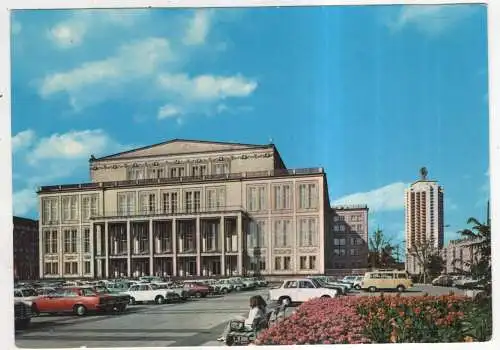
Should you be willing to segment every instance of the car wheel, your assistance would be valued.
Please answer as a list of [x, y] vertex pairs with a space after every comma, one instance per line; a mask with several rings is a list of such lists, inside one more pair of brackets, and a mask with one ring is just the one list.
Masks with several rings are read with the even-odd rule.
[[228, 294], [228, 289], [227, 288], [223, 288], [222, 291], [223, 294]]
[[158, 304], [164, 304], [165, 302], [165, 298], [162, 296], [160, 295], [155, 298], [155, 303]]
[[122, 304], [118, 306], [118, 311], [120, 312], [124, 312], [126, 310], [127, 306], [127, 304]]
[[227, 335], [225, 340], [225, 344], [228, 346], [232, 346], [234, 344], [234, 340], [233, 336], [229, 335]]
[[279, 302], [282, 305], [287, 306], [291, 305], [291, 301], [290, 297], [280, 297]]
[[40, 313], [36, 304], [32, 304], [31, 311], [34, 316], [40, 316]]
[[361, 286], [360, 285], [356, 285], [355, 284], [354, 289], [359, 290], [361, 289]]
[[234, 289], [239, 292], [239, 290], [240, 292], [242, 288], [241, 287], [241, 286], [238, 286]]
[[368, 291], [372, 293], [376, 292], [377, 290], [377, 288], [373, 286], [372, 286], [368, 288]]
[[87, 310], [84, 305], [78, 305], [74, 306], [74, 312], [79, 316], [84, 316], [86, 314]]
[[196, 292], [195, 295], [196, 298], [201, 298], [202, 297], [202, 293], [198, 292]]
[[399, 285], [398, 287], [397, 285], [397, 290], [399, 293], [403, 293], [405, 291], [405, 287], [403, 285]]
[[135, 298], [131, 297], [129, 300], [129, 304], [131, 305], [135, 305], [136, 303]]

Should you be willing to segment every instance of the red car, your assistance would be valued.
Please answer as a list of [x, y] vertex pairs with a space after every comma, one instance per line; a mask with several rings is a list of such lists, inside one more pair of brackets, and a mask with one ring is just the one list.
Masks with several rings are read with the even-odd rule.
[[35, 314], [46, 313], [50, 313], [55, 314], [59, 313], [72, 312], [79, 316], [83, 316], [89, 312], [108, 311], [112, 311], [114, 308], [114, 299], [112, 296], [102, 295], [98, 295], [92, 288], [72, 287], [57, 289], [57, 291], [46, 296], [41, 296], [32, 302], [32, 309]]
[[210, 288], [206, 285], [205, 285], [198, 283], [185, 283], [183, 288], [187, 293], [187, 295], [191, 297], [194, 296], [198, 298], [203, 297], [203, 298], [210, 294]]

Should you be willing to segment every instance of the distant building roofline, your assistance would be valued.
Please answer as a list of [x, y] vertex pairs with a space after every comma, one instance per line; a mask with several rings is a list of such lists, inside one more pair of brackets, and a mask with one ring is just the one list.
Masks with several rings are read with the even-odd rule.
[[368, 206], [365, 204], [353, 204], [349, 205], [339, 205], [331, 206], [331, 209], [334, 210], [357, 210], [364, 209], [369, 210]]

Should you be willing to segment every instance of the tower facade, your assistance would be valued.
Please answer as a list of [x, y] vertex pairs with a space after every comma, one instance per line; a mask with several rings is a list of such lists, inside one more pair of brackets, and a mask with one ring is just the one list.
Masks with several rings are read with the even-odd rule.
[[421, 272], [419, 260], [412, 252], [416, 250], [433, 249], [439, 250], [443, 248], [444, 238], [444, 192], [442, 187], [435, 181], [427, 179], [427, 172], [426, 168], [422, 168], [420, 172], [420, 179], [410, 185], [405, 191], [405, 226], [406, 248], [406, 270], [412, 274], [417, 274]]

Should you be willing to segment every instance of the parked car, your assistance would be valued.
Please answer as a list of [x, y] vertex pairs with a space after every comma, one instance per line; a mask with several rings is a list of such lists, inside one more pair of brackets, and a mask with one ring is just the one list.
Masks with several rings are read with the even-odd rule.
[[[165, 290], [169, 293], [173, 294], [172, 302], [173, 301], [187, 300], [188, 294], [181, 286], [174, 285], [173, 283], [169, 282], [162, 282], [160, 283], [152, 283], [156, 288], [161, 290]], [[168, 298], [167, 301], [169, 301]]]
[[457, 280], [453, 282], [453, 286], [461, 289], [476, 288], [480, 287], [479, 286], [479, 280], [475, 279], [471, 277], [464, 277], [462, 278]]
[[454, 282], [450, 276], [446, 275], [441, 275], [431, 281], [431, 284], [434, 286], [452, 286], [453, 282]]
[[127, 306], [130, 302], [130, 297], [128, 294], [120, 292], [115, 292], [111, 291], [105, 287], [103, 286], [93, 286], [95, 287], [91, 287], [97, 294], [102, 295], [106, 295], [114, 297], [115, 301], [114, 302], [114, 308], [118, 311], [125, 311], [127, 307]]
[[290, 280], [285, 280], [279, 288], [269, 290], [268, 299], [271, 301], [276, 301], [280, 304], [285, 305], [289, 305], [293, 303], [302, 302], [315, 298], [328, 298], [337, 296], [337, 291], [333, 289], [321, 287], [319, 283], [312, 279], [288, 279]]
[[361, 284], [364, 278], [364, 276], [355, 276], [355, 278], [353, 282], [353, 288], [357, 290], [360, 290], [361, 288]]
[[19, 301], [25, 302], [26, 304], [31, 305], [34, 300], [38, 298], [38, 294], [35, 289], [31, 288], [17, 288], [15, 289], [14, 290], [14, 301], [18, 302]]
[[409, 288], [413, 287], [413, 283], [406, 272], [397, 270], [393, 271], [385, 270], [380, 270], [366, 273], [361, 283], [361, 288], [367, 290], [371, 292], [375, 292], [378, 290], [396, 290], [399, 292], [403, 292]]
[[32, 309], [35, 314], [46, 313], [53, 313], [72, 312], [81, 317], [89, 312], [113, 311], [116, 298], [108, 295], [98, 295], [92, 288], [78, 287], [68, 287], [59, 289], [54, 293], [44, 296], [40, 296], [35, 300], [33, 302]]
[[230, 283], [226, 280], [220, 280], [215, 282], [214, 287], [222, 294], [226, 294], [232, 292], [234, 288], [234, 285]]
[[321, 287], [326, 288], [332, 289], [336, 290], [338, 295], [346, 295], [347, 293], [347, 289], [345, 286], [341, 285], [337, 285], [332, 283], [328, 283], [321, 279], [317, 277], [315, 279], [314, 277], [309, 279], [316, 281]]
[[56, 292], [56, 288], [50, 287], [39, 287], [41, 288], [37, 288], [36, 291], [38, 296], [46, 296], [50, 294], [52, 294]]
[[159, 288], [154, 284], [140, 283], [142, 284], [138, 284], [132, 285], [126, 293], [130, 296], [130, 303], [135, 304], [139, 302], [154, 302], [157, 304], [162, 304], [173, 301], [176, 299], [175, 293], [171, 291]]
[[15, 329], [24, 329], [28, 327], [31, 322], [32, 313], [31, 310], [31, 305], [28, 304], [22, 301], [15, 301], [14, 303], [15, 319]]
[[210, 294], [210, 288], [206, 285], [198, 283], [192, 282], [188, 283], [185, 283], [183, 287], [189, 297], [205, 298], [206, 296]]

